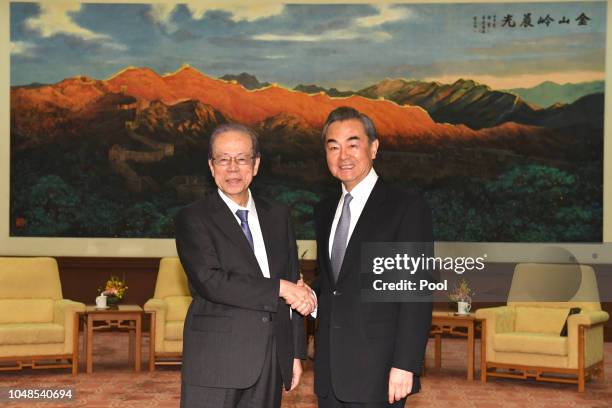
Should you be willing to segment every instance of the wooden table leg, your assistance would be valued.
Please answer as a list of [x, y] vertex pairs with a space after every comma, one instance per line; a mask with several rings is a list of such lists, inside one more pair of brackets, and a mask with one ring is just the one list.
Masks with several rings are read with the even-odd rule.
[[150, 324], [149, 347], [149, 371], [151, 372], [155, 370], [155, 333], [156, 327], [155, 318], [156, 316], [155, 312], [150, 312]]
[[441, 334], [435, 334], [435, 368], [439, 369], [440, 367], [441, 369], [441, 355], [442, 351], [441, 338]]
[[467, 379], [472, 382], [474, 378], [474, 349], [475, 345], [474, 332], [474, 324], [473, 319], [467, 327], [467, 345], [468, 349], [467, 354]]
[[487, 380], [487, 376], [486, 355], [486, 320], [482, 320], [481, 323], [481, 363], [480, 367], [481, 373], [481, 382], [486, 384]]
[[141, 351], [142, 335], [141, 331], [142, 327], [142, 315], [138, 314], [136, 318], [136, 327], [135, 362], [135, 371], [138, 372], [141, 370]]
[[87, 315], [83, 316], [83, 332], [82, 353], [82, 361], [86, 362], [87, 358], [87, 333], [89, 325], [87, 323]]
[[78, 371], [78, 366], [79, 344], [79, 332], [80, 316], [78, 312], [74, 314], [73, 323], [73, 342], [72, 365], [72, 376], [76, 375]]
[[92, 357], [93, 345], [93, 317], [90, 313], [87, 317], [87, 325], [86, 332], [87, 330], [86, 345], [86, 372], [90, 375], [93, 371]]
[[135, 360], [134, 361], [135, 355], [135, 335], [136, 325], [135, 320], [133, 321], [129, 321], [128, 324], [129, 328], [128, 329], [129, 342], [128, 349], [128, 359], [129, 363], [133, 363]]

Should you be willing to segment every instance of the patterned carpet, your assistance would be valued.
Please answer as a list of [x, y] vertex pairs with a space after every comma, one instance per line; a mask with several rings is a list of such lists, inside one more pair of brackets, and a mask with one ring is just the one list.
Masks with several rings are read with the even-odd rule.
[[[179, 406], [180, 372], [178, 367], [160, 367], [153, 373], [145, 372], [133, 373], [127, 359], [128, 334], [120, 333], [96, 333], [94, 345], [94, 371], [92, 375], [83, 374], [84, 367], [81, 363], [79, 376], [73, 377], [65, 370], [37, 370], [25, 369], [20, 372], [0, 372], [0, 387], [19, 388], [60, 388], [73, 387], [75, 395], [73, 403], [58, 403], [26, 401], [6, 403], [0, 401], [0, 406], [21, 407], [35, 407], [142, 408], [153, 407], [166, 408]], [[461, 339], [443, 339], [442, 370], [430, 368], [423, 380], [423, 389], [421, 393], [410, 398], [407, 407], [434, 407], [446, 408], [453, 406], [464, 408], [507, 407], [560, 408], [579, 407], [608, 408], [612, 406], [612, 381], [607, 378], [604, 384], [588, 383], [585, 394], [579, 394], [575, 385], [540, 383], [532, 381], [493, 379], [483, 386], [478, 379], [471, 383], [466, 380], [465, 362], [466, 356], [465, 341]], [[316, 401], [313, 391], [313, 380], [312, 365], [308, 363], [302, 383], [296, 391], [284, 395], [282, 408], [316, 408]], [[609, 379], [612, 372], [612, 343], [606, 343], [606, 370]], [[433, 367], [433, 340], [428, 346], [427, 361], [429, 367]], [[145, 361], [148, 351], [148, 339], [144, 338], [143, 357]], [[477, 364], [480, 359], [476, 352]], [[146, 370], [146, 360], [142, 368]]]

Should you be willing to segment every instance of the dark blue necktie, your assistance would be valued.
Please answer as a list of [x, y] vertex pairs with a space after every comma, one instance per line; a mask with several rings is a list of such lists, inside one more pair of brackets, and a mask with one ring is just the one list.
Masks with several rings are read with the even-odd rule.
[[239, 209], [235, 212], [241, 222], [241, 227], [244, 234], [252, 249], [254, 249], [254, 244], [252, 234], [249, 227], [248, 222], [248, 210], [243, 210]]

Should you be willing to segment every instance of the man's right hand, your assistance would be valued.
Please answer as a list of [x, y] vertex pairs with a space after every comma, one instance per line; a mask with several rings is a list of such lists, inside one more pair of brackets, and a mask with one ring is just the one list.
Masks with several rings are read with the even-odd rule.
[[300, 281], [299, 284], [295, 284], [289, 281], [281, 279], [280, 282], [279, 297], [284, 298], [286, 303], [293, 309], [305, 316], [309, 315], [316, 308], [317, 304], [316, 298], [309, 286]]

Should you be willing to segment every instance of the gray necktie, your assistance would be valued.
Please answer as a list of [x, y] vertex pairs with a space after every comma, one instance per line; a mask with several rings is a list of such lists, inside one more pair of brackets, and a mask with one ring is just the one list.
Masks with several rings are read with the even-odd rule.
[[246, 237], [248, 242], [252, 249], [254, 249], [254, 244], [253, 239], [248, 223], [248, 210], [244, 210], [238, 209], [236, 213], [241, 222], [241, 227], [245, 236]]
[[344, 197], [344, 201], [341, 215], [336, 228], [332, 246], [331, 259], [331, 263], [334, 280], [334, 282], [337, 282], [346, 249], [351, 217], [349, 204], [353, 198], [348, 192]]

